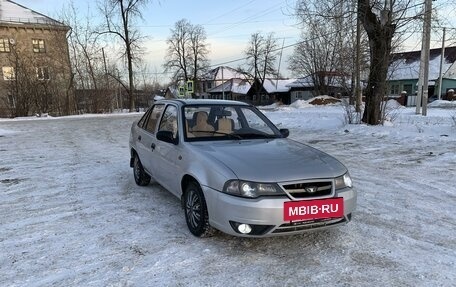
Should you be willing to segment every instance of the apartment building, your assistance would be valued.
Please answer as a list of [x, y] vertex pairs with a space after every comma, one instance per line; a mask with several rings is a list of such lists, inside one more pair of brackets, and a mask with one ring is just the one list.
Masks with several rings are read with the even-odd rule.
[[1, 71], [0, 82], [0, 117], [14, 117], [40, 114], [63, 115], [72, 113], [74, 109], [72, 77], [69, 56], [67, 37], [70, 28], [62, 23], [14, 2], [7, 0], [0, 0], [0, 67]]

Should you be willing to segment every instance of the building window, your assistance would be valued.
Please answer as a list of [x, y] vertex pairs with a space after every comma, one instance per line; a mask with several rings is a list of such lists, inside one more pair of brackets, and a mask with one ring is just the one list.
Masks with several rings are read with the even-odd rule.
[[49, 68], [47, 67], [38, 67], [37, 69], [36, 67], [37, 76], [38, 80], [48, 80], [50, 79], [49, 72]]
[[8, 38], [1, 38], [0, 41], [0, 52], [10, 52], [10, 43]]
[[399, 89], [399, 85], [397, 84], [392, 84], [391, 86], [390, 95], [398, 95], [400, 94]]
[[15, 108], [16, 108], [16, 103], [15, 99], [12, 94], [8, 94], [8, 102], [10, 107]]
[[413, 93], [413, 86], [410, 84], [406, 84], [403, 86], [403, 90], [408, 94], [406, 95], [412, 95]]
[[3, 79], [6, 80], [15, 80], [16, 76], [15, 77], [15, 72], [13, 67], [2, 67]]
[[46, 52], [45, 47], [45, 41], [42, 39], [34, 39], [32, 40], [33, 48], [33, 52], [38, 53], [44, 53]]

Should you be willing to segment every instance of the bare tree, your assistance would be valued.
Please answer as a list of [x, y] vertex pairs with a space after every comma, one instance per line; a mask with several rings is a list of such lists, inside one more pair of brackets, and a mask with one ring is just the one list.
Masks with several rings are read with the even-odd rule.
[[191, 69], [192, 69], [192, 80], [195, 82], [194, 85], [198, 90], [200, 88], [199, 81], [200, 76], [208, 69], [209, 65], [208, 55], [209, 53], [206, 42], [207, 38], [204, 28], [200, 25], [195, 25], [190, 32], [190, 38], [191, 58], [193, 62]]
[[327, 25], [319, 26], [316, 21], [309, 24], [302, 37], [305, 39], [296, 46], [292, 55], [289, 59], [289, 67], [295, 75], [302, 76], [310, 76], [313, 82], [315, 91], [315, 95], [328, 94], [328, 88], [336, 72], [343, 74], [343, 72], [338, 70], [339, 65], [338, 60], [339, 60], [338, 47], [332, 39], [333, 38], [327, 36], [332, 34], [330, 33]]
[[386, 81], [388, 68], [392, 46], [392, 39], [396, 30], [396, 26], [393, 22], [392, 14], [393, 10], [393, 2], [388, 6], [386, 0], [383, 6], [380, 2], [372, 6], [369, 0], [358, 0], [358, 13], [362, 24], [369, 38], [370, 55], [371, 65], [367, 88], [365, 92], [366, 100], [365, 109], [362, 120], [366, 123], [376, 125], [381, 123], [381, 103], [386, 92]]
[[33, 65], [31, 65], [29, 59], [21, 57], [19, 50], [15, 44], [11, 48], [11, 53], [9, 57], [9, 62], [12, 69], [9, 75], [5, 75], [3, 76], [9, 79], [6, 89], [8, 90], [9, 98], [9, 104], [10, 112], [12, 117], [24, 116], [28, 116], [30, 112], [33, 112], [34, 97], [33, 92], [37, 89], [32, 89], [30, 69]]
[[166, 72], [173, 71], [173, 78], [176, 80], [181, 78], [186, 82], [189, 78], [189, 67], [192, 61], [191, 61], [189, 44], [190, 40], [190, 32], [192, 28], [192, 24], [186, 19], [182, 19], [175, 23], [174, 29], [171, 29], [171, 36], [167, 40], [168, 47], [164, 67]]
[[253, 86], [256, 95], [260, 102], [261, 103], [260, 93], [265, 81], [268, 76], [274, 76], [278, 74], [275, 66], [278, 55], [278, 47], [277, 40], [272, 32], [266, 36], [265, 36], [258, 32], [251, 35], [250, 41], [246, 50], [245, 49], [246, 61], [246, 65], [247, 69], [246, 72], [253, 80]]
[[302, 1], [297, 2], [295, 15], [300, 22], [302, 28], [301, 41], [295, 48], [293, 53], [289, 60], [289, 66], [295, 75], [300, 76], [310, 76], [313, 82], [315, 95], [328, 94], [331, 85], [336, 85], [350, 93], [353, 89], [352, 85], [354, 81], [355, 60], [353, 56], [356, 43], [355, 39], [356, 31], [356, 17], [354, 3], [340, 0], [316, 1]]
[[388, 73], [388, 66], [390, 62], [391, 53], [394, 47], [394, 38], [400, 36], [405, 27], [409, 27], [413, 20], [417, 19], [423, 11], [415, 11], [416, 6], [422, 6], [422, 1], [407, 0], [399, 1], [390, 0], [380, 1], [358, 0], [358, 6], [357, 8], [358, 16], [368, 37], [370, 53], [370, 67], [367, 87], [364, 94], [366, 99], [364, 112], [362, 121], [368, 124], [377, 125], [382, 123], [382, 102], [387, 92], [387, 86], [386, 81]]
[[140, 49], [139, 42], [141, 38], [139, 31], [132, 26], [136, 17], [142, 18], [141, 8], [148, 3], [148, 0], [100, 0], [102, 3], [102, 12], [105, 18], [105, 23], [104, 30], [98, 33], [101, 35], [104, 34], [110, 34], [120, 39], [125, 49], [123, 55], [126, 59], [128, 71], [128, 92], [130, 113], [135, 110], [134, 85], [133, 65], [138, 53]]
[[112, 105], [110, 98], [110, 93], [108, 90], [109, 84], [106, 80], [106, 73], [104, 65], [101, 41], [97, 37], [97, 26], [93, 24], [90, 6], [87, 6], [87, 14], [79, 13], [74, 6], [72, 1], [62, 12], [60, 16], [63, 22], [72, 27], [68, 40], [70, 51], [70, 59], [75, 75], [75, 85], [80, 91], [77, 95], [76, 103], [78, 104], [77, 110], [80, 112], [97, 112], [110, 110]]
[[58, 71], [58, 67], [46, 59], [36, 59], [19, 51], [13, 45], [9, 57], [9, 61], [13, 70], [10, 76], [10, 81], [8, 81], [7, 88], [11, 101], [10, 109], [12, 117], [23, 116], [27, 116], [31, 114], [46, 114], [51, 112], [58, 115], [64, 114], [65, 110], [65, 104], [61, 99], [58, 79], [50, 79], [50, 70], [54, 71], [53, 76], [56, 77]]
[[[167, 41], [168, 46], [167, 51], [166, 60], [164, 65], [165, 71], [173, 71], [173, 78], [176, 82], [180, 80], [187, 81], [192, 80], [197, 82], [202, 73], [205, 72], [209, 65], [208, 56], [209, 52], [206, 41], [207, 37], [204, 28], [199, 25], [192, 25], [187, 19], [182, 19], [175, 23], [175, 27], [171, 30], [171, 34]], [[199, 87], [196, 82], [194, 87]]]
[[[356, 12], [358, 17], [367, 36], [369, 52], [368, 55], [369, 63], [369, 72], [368, 83], [364, 93], [366, 99], [364, 112], [362, 120], [366, 123], [376, 125], [381, 123], [382, 106], [381, 103], [386, 94], [387, 88], [386, 80], [390, 61], [390, 56], [395, 47], [394, 43], [400, 43], [399, 39], [405, 35], [404, 30], [413, 28], [413, 21], [419, 18], [422, 12], [423, 1], [413, 0], [357, 0]], [[301, 5], [296, 7], [311, 7], [311, 9], [307, 9], [308, 15], [314, 15], [328, 21], [320, 23], [321, 27], [326, 28], [325, 26], [331, 23], [336, 23], [333, 33], [326, 36], [336, 40], [344, 38], [342, 34], [350, 31], [354, 31], [353, 27], [354, 23], [349, 26], [349, 22], [344, 22], [344, 18], [355, 19], [347, 15], [354, 12], [355, 9], [348, 9], [344, 8], [344, 1], [340, 0], [333, 0], [331, 1], [307, 1], [312, 3], [313, 6], [304, 4], [306, 1], [300, 1]], [[341, 50], [346, 46], [342, 43], [336, 45], [334, 54], [342, 55], [342, 57], [350, 57], [350, 52], [348, 55]], [[343, 68], [342, 59], [336, 61], [335, 67], [339, 69]], [[326, 6], [324, 9], [314, 9], [312, 8]], [[355, 53], [351, 52], [352, 59]], [[347, 25], [341, 23], [347, 23]]]

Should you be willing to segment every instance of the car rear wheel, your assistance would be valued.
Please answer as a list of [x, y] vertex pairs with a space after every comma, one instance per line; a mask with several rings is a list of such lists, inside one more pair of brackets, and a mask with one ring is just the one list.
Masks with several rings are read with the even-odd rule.
[[206, 237], [212, 235], [213, 230], [209, 224], [208, 212], [203, 192], [198, 184], [192, 182], [187, 185], [185, 190], [184, 199], [184, 206], [186, 222], [189, 229], [192, 234], [198, 237]]
[[135, 154], [134, 157], [133, 169], [134, 177], [136, 184], [140, 186], [147, 186], [150, 182], [151, 178], [145, 171], [137, 154]]

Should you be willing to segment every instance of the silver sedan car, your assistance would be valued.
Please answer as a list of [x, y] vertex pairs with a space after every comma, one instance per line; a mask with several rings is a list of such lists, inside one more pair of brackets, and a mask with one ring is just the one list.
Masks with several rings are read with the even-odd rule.
[[279, 129], [254, 106], [242, 102], [215, 100], [164, 100], [156, 102], [131, 128], [130, 143], [131, 158], [130, 162], [136, 183], [142, 186], [148, 185], [152, 178], [181, 200], [187, 225], [191, 233], [200, 237], [209, 235], [214, 228], [231, 235], [250, 237], [260, 237], [301, 233], [307, 231], [337, 226], [349, 222], [356, 205], [357, 195], [346, 167], [336, 159], [319, 150], [287, 138], [290, 132], [286, 129]]

